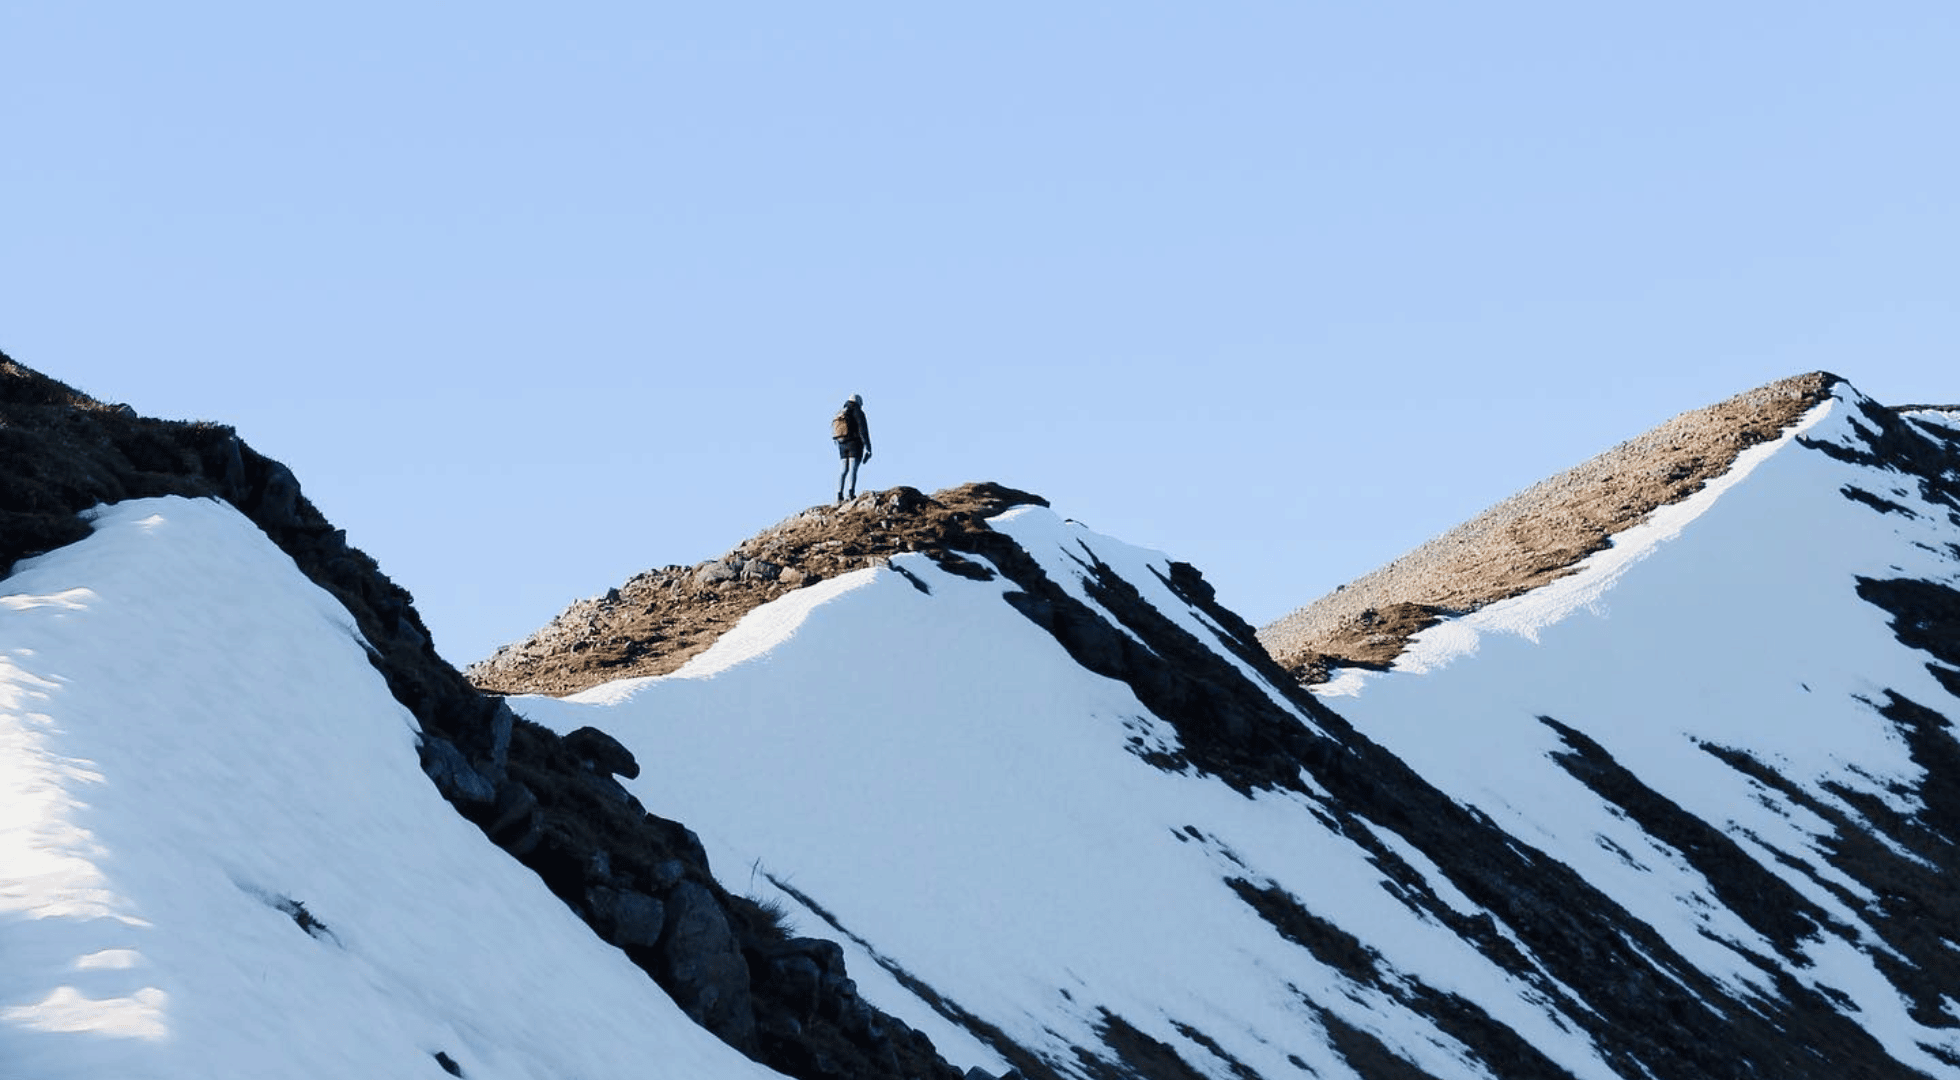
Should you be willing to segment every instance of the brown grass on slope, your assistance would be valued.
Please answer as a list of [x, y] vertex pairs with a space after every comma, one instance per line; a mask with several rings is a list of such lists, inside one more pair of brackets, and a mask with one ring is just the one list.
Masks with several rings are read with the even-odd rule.
[[1815, 372], [1784, 379], [1677, 417], [1578, 466], [1527, 489], [1385, 566], [1260, 629], [1259, 637], [1280, 664], [1305, 683], [1324, 682], [1337, 667], [1385, 669], [1402, 653], [1412, 635], [1448, 616], [1462, 614], [1527, 591], [1567, 574], [1580, 559], [1608, 546], [1613, 535], [1643, 520], [1653, 509], [1683, 500], [1729, 469], [1743, 449], [1773, 439], [1830, 394], [1839, 377]]
[[565, 696], [615, 679], [668, 674], [707, 648], [751, 610], [789, 592], [914, 551], [930, 554], [956, 570], [963, 561], [947, 544], [962, 533], [986, 529], [983, 519], [1016, 504], [1048, 505], [1041, 497], [990, 483], [976, 483], [924, 495], [909, 486], [863, 494], [845, 503], [812, 507], [747, 540], [722, 557], [692, 566], [671, 566], [642, 572], [602, 597], [578, 600], [536, 633], [467, 668], [466, 675], [480, 689], [496, 693]]

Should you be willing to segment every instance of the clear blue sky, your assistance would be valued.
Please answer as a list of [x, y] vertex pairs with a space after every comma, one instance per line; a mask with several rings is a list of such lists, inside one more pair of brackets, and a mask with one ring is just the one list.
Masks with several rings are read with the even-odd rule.
[[1791, 373], [1832, 369], [1882, 400], [1960, 400], [1960, 4], [1918, 3], [471, 4], [13, 3], [0, 10], [0, 349], [58, 379], [152, 415], [220, 420], [295, 469], [313, 501], [415, 595], [445, 657], [466, 664], [643, 568], [705, 559], [830, 494], [829, 416], [848, 393], [864, 394], [877, 448], [865, 486], [996, 480], [1037, 491], [1092, 528], [1190, 560], [1255, 624], [1273, 619], [1527, 485], [1682, 411]]

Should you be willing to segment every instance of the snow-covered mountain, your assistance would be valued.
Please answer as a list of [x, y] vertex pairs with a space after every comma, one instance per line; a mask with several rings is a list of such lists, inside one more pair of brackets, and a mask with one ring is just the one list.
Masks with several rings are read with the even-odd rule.
[[1960, 1077], [1960, 749], [1950, 723], [1960, 682], [1960, 415], [1880, 407], [1833, 377], [1816, 377], [1799, 407], [1699, 484], [1513, 596], [1430, 616], [1384, 663], [1318, 669], [1303, 687], [1187, 565], [1092, 532], [1024, 494], [984, 484], [928, 496], [903, 488], [800, 514], [706, 565], [648, 571], [470, 672], [498, 690], [571, 689], [484, 702], [415, 662], [417, 619], [345, 551], [263, 462], [210, 433], [184, 433], [187, 475], [215, 490], [118, 501], [91, 514], [88, 537], [20, 562], [5, 583], [0, 681], [0, 1076], [585, 1076], [836, 1076], [1211, 1077]]
[[352, 617], [235, 509], [215, 501], [169, 497], [126, 501], [92, 516], [89, 539], [17, 566], [0, 601], [6, 642], [0, 673], [0, 1075], [15, 1078], [411, 1077], [416, 1076], [768, 1076], [688, 1019], [663, 991], [445, 803], [417, 763], [418, 726], [370, 665]]

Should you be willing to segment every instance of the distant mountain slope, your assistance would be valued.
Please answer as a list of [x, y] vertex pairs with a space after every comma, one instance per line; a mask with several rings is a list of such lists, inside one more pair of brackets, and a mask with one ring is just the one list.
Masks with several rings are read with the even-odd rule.
[[1679, 416], [1572, 469], [1545, 480], [1378, 569], [1260, 629], [1259, 638], [1282, 664], [1307, 683], [1320, 682], [1340, 667], [1382, 669], [1400, 655], [1411, 635], [1446, 616], [1465, 614], [1549, 582], [1657, 508], [1683, 500], [1728, 469], [1741, 451], [1777, 436], [1828, 395], [1839, 378], [1821, 372], [1785, 379]]
[[1554, 581], [1431, 628], [1410, 653], [1430, 665], [1307, 694], [1186, 566], [1084, 530], [1037, 506], [1009, 509], [961, 531], [941, 554], [905, 553], [767, 602], [669, 676], [604, 683], [569, 699], [514, 698], [516, 711], [558, 731], [599, 725], [636, 752], [645, 770], [627, 785], [654, 809], [693, 821], [721, 866], [748, 866], [751, 885], [842, 942], [871, 997], [962, 1057], [1031, 1077], [1907, 1077], [1960, 1075], [1960, 913], [1954, 897], [1960, 757], [1947, 716], [1960, 706], [1960, 456], [1938, 416], [1901, 417], [1835, 380], [1790, 395], [1805, 405], [1693, 493]]

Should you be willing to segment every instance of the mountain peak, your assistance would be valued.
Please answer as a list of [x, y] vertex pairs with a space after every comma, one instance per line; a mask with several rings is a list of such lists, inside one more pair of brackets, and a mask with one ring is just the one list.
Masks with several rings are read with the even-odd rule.
[[668, 674], [707, 648], [751, 610], [795, 590], [911, 552], [920, 552], [943, 562], [961, 562], [956, 550], [972, 548], [970, 534], [988, 529], [983, 520], [1016, 505], [1049, 505], [1042, 497], [992, 482], [972, 482], [926, 495], [907, 486], [866, 493], [837, 504], [812, 506], [750, 538], [720, 557], [689, 566], [672, 565], [645, 571], [600, 596], [577, 600], [541, 629], [469, 668], [466, 675], [482, 690], [504, 694], [533, 693], [561, 696], [617, 679]]
[[1260, 629], [1259, 637], [1276, 659], [1304, 683], [1319, 683], [1340, 667], [1384, 670], [1399, 657], [1415, 634], [1436, 623], [1524, 593], [1567, 574], [1582, 559], [1608, 546], [1614, 535], [1640, 522], [1655, 509], [1681, 501], [1727, 471], [1743, 450], [1775, 438], [1816, 405], [1830, 398], [1844, 379], [1819, 371], [1778, 380], [1706, 407], [1686, 412], [1577, 466], [1530, 487], [1370, 573]]

